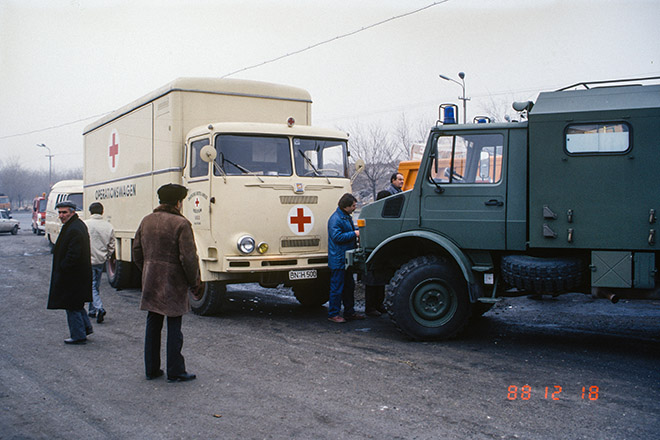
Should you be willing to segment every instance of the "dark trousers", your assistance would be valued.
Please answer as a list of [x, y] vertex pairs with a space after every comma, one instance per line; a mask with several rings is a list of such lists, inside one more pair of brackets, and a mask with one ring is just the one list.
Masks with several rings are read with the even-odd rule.
[[86, 312], [84, 308], [76, 310], [66, 310], [67, 318], [71, 339], [76, 340], [85, 340], [87, 334], [92, 332], [92, 325]]
[[[149, 376], [155, 375], [160, 369], [160, 361], [161, 333], [164, 319], [163, 315], [149, 311], [147, 317], [144, 353], [146, 374]], [[167, 371], [168, 377], [181, 375], [186, 372], [184, 358], [181, 353], [181, 349], [183, 344], [183, 336], [181, 330], [182, 316], [176, 317], [167, 317], [167, 342], [166, 349]]]
[[354, 291], [355, 285], [352, 271], [347, 271], [343, 269], [331, 269], [331, 273], [329, 297], [328, 318], [340, 315], [342, 302], [344, 306], [344, 317], [355, 315], [354, 304]]

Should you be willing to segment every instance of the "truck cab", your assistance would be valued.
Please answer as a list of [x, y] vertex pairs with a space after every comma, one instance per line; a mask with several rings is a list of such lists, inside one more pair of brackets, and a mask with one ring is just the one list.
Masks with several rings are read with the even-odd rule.
[[413, 189], [363, 207], [360, 216], [360, 248], [347, 254], [347, 263], [390, 280], [386, 290], [388, 312], [401, 331], [413, 339], [444, 339], [454, 336], [467, 326], [470, 317], [483, 313], [503, 296], [573, 292], [591, 293], [592, 289], [601, 289], [609, 299], [650, 294], [655, 289], [657, 243], [656, 227], [660, 181], [657, 140], [660, 136], [660, 86], [626, 85], [540, 93], [536, 102], [517, 103], [515, 108], [523, 111], [521, 121], [505, 123], [439, 124], [431, 129]]

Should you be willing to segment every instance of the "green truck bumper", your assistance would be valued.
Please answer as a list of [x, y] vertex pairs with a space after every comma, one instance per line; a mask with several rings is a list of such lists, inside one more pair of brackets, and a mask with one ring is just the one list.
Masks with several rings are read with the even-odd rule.
[[346, 251], [345, 258], [345, 265], [346, 269], [352, 268], [356, 272], [365, 272], [366, 263], [366, 256], [364, 250], [360, 248]]

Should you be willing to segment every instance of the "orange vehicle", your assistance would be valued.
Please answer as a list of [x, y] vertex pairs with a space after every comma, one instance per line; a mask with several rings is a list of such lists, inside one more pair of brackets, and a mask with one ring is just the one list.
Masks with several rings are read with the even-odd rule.
[[4, 209], [8, 211], [9, 212], [11, 212], [11, 205], [9, 197], [4, 194], [0, 194], [0, 209]]
[[47, 200], [46, 195], [44, 192], [42, 195], [34, 198], [32, 208], [32, 221], [31, 225], [33, 234], [42, 235], [45, 233], [45, 226], [46, 212]]

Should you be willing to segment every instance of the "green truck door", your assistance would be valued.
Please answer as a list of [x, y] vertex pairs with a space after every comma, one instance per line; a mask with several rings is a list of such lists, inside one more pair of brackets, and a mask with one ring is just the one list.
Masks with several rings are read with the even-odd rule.
[[430, 159], [426, 161], [425, 177], [421, 189], [420, 217], [421, 227], [435, 231], [451, 239], [462, 249], [486, 249], [490, 250], [505, 249], [506, 243], [506, 170], [501, 166], [505, 163], [507, 140], [507, 132], [503, 130], [474, 130], [438, 132], [431, 144], [432, 151]]

